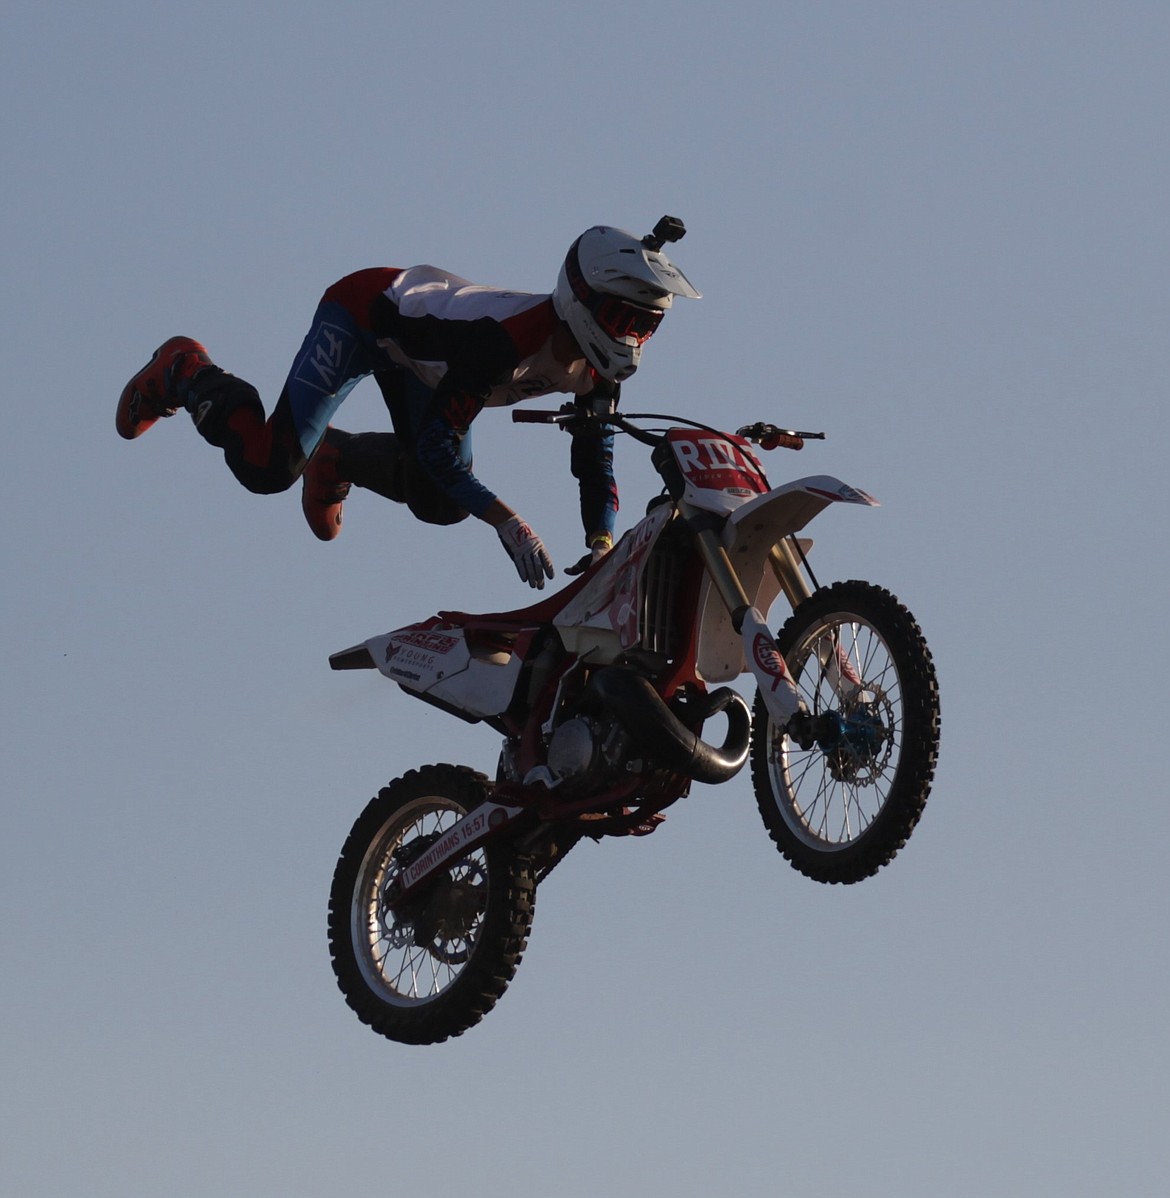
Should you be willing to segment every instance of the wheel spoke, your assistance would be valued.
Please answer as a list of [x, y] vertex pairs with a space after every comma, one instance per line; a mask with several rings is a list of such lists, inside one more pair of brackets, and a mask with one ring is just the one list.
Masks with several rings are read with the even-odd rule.
[[938, 688], [929, 651], [913, 616], [887, 590], [856, 580], [820, 589], [797, 607], [776, 638], [810, 719], [816, 744], [804, 750], [775, 727], [762, 697], [757, 695], [753, 729], [752, 778], [759, 808], [775, 844], [797, 869], [818, 881], [850, 883], [869, 876], [894, 856], [917, 823], [927, 799], [938, 750]]
[[847, 734], [835, 749], [802, 751], [784, 737], [778, 735], [771, 753], [773, 788], [785, 798], [782, 808], [798, 836], [825, 847], [846, 846], [865, 834], [884, 802], [898, 759], [901, 698], [895, 662], [886, 643], [876, 629], [854, 616], [830, 617], [811, 629], [792, 654], [791, 666], [806, 704], [813, 714], [835, 713], [846, 719], [864, 714], [872, 696], [880, 696], [877, 714], [882, 724], [880, 753], [863, 743], [854, 744]]
[[506, 842], [490, 842], [428, 877], [422, 887], [402, 897], [398, 883], [411, 863], [421, 861], [448, 830], [487, 799], [491, 785], [484, 776], [460, 765], [424, 766], [392, 781], [370, 801], [354, 826], [338, 860], [330, 896], [329, 942], [335, 975], [350, 1007], [376, 1032], [403, 1043], [434, 1043], [462, 1033], [483, 1017], [500, 996], [520, 960], [532, 922], [535, 879], [532, 863]]
[[[428, 897], [421, 896], [413, 912], [393, 914], [386, 908], [386, 887], [400, 873], [412, 850], [417, 854], [448, 830], [464, 813], [436, 799], [427, 801], [400, 822], [389, 824], [368, 858], [364, 879], [358, 882], [366, 897], [368, 959], [371, 977], [389, 1001], [418, 1002], [439, 996], [455, 981], [472, 952], [482, 923], [482, 912], [469, 920], [467, 929], [456, 936], [440, 931], [438, 924], [426, 945], [413, 943], [417, 932], [412, 918], [428, 919]], [[486, 886], [487, 866], [481, 850], [435, 880], [434, 888], [455, 886], [479, 877]], [[436, 888], [429, 901], [439, 901], [446, 892]]]

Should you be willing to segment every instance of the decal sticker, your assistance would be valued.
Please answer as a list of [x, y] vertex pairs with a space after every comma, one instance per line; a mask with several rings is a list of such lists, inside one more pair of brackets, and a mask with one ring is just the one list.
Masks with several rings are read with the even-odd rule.
[[835, 647], [835, 655], [839, 671], [842, 677], [856, 688], [861, 688], [863, 684], [861, 678], [852, 663], [844, 647], [838, 643]]
[[700, 490], [723, 491], [747, 497], [767, 490], [760, 465], [748, 448], [748, 443], [740, 438], [719, 437], [673, 429], [670, 434], [670, 443], [681, 470], [688, 484]]
[[410, 887], [430, 870], [469, 848], [490, 830], [500, 827], [520, 809], [494, 803], [487, 803], [469, 813], [430, 847], [425, 853], [402, 871], [401, 880], [404, 888]]
[[868, 494], [843, 482], [837, 490], [832, 491], [813, 486], [806, 487], [808, 491], [833, 501], [849, 502], [871, 506], [877, 506], [877, 502]]
[[[412, 646], [434, 654], [447, 655], [460, 643], [460, 638], [441, 633], [422, 630], [423, 631], [405, 631], [393, 634], [393, 640], [397, 643], [394, 652], [405, 646]], [[387, 661], [392, 653], [388, 646], [387, 653]]]
[[635, 644], [638, 636], [637, 603], [637, 596], [641, 559], [641, 554], [636, 559], [632, 559], [623, 565], [619, 573], [614, 598], [611, 607], [611, 624], [619, 634], [620, 642], [624, 648]]
[[334, 395], [349, 376], [349, 367], [356, 345], [356, 340], [350, 332], [339, 326], [323, 322], [315, 328], [312, 338], [294, 367], [294, 379], [326, 395]]
[[757, 632], [753, 644], [753, 657], [756, 664], [763, 673], [774, 679], [771, 688], [774, 692], [780, 683], [787, 675], [787, 669], [773, 639], [763, 632]]
[[482, 400], [477, 397], [455, 394], [448, 399], [444, 415], [448, 423], [454, 430], [465, 432], [484, 405]]
[[647, 517], [635, 528], [614, 580], [614, 592], [609, 604], [609, 615], [611, 627], [619, 634], [620, 642], [625, 648], [634, 645], [638, 638], [638, 596], [639, 584], [647, 553], [663, 523], [661, 519]]
[[466, 644], [461, 636], [437, 630], [436, 625], [447, 627], [436, 617], [430, 620], [408, 626], [390, 633], [374, 652], [381, 657], [381, 668], [383, 673], [415, 690], [424, 690], [444, 678], [446, 673], [457, 672], [466, 659]]

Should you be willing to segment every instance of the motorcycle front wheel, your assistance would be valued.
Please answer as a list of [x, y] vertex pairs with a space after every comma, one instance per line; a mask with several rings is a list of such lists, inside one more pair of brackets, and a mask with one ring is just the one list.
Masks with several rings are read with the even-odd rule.
[[911, 613], [890, 592], [866, 582], [849, 581], [817, 591], [797, 608], [777, 636], [777, 643], [808, 710], [816, 741], [805, 749], [775, 727], [758, 692], [754, 704], [751, 761], [753, 786], [763, 821], [780, 852], [805, 876], [824, 883], [854, 883], [874, 874], [897, 854], [919, 821], [929, 793], [938, 753], [940, 720], [937, 680], [927, 644]]
[[513, 977], [527, 943], [534, 912], [535, 878], [531, 863], [506, 840], [487, 843], [453, 864], [421, 893], [396, 909], [390, 903], [395, 881], [404, 868], [487, 796], [487, 779], [460, 765], [431, 765], [409, 773], [385, 786], [359, 816], [342, 850], [334, 874], [329, 907], [329, 947], [335, 975], [346, 1001], [362, 1022], [388, 1039], [411, 1044], [437, 1043], [463, 1033], [492, 1008]]

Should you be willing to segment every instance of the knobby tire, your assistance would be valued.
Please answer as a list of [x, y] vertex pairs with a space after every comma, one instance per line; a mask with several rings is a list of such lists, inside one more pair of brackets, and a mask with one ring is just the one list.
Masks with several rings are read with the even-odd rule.
[[[802, 874], [819, 882], [849, 884], [868, 878], [893, 859], [917, 825], [927, 801], [937, 760], [940, 722], [937, 679], [929, 650], [914, 617], [889, 591], [865, 582], [850, 580], [819, 590], [799, 606], [777, 635], [777, 644], [813, 714], [831, 707], [856, 716], [858, 707], [881, 728], [876, 745], [866, 754], [834, 754], [817, 747], [805, 751], [776, 730], [757, 691], [753, 713], [751, 771], [758, 808], [778, 851]], [[866, 704], [827, 694], [817, 649], [832, 643], [845, 646], [855, 656]]]
[[453, 865], [403, 912], [393, 913], [386, 902], [386, 889], [415, 839], [424, 847], [487, 797], [487, 778], [465, 767], [439, 763], [409, 772], [379, 791], [355, 822], [337, 863], [329, 901], [328, 938], [333, 969], [345, 1000], [361, 1021], [388, 1039], [410, 1044], [432, 1044], [460, 1035], [483, 1018], [505, 991], [525, 951], [534, 913], [535, 873], [532, 865], [506, 838], [488, 843]]

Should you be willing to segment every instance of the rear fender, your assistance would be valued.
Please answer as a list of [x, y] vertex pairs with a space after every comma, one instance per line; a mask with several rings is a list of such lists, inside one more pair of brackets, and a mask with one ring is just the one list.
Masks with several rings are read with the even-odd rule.
[[444, 707], [473, 721], [498, 715], [508, 708], [532, 633], [515, 630], [507, 647], [503, 641], [487, 643], [477, 630], [447, 625], [438, 616], [432, 619], [368, 639], [364, 644], [332, 655], [330, 661], [333, 669], [374, 668], [409, 692]]

